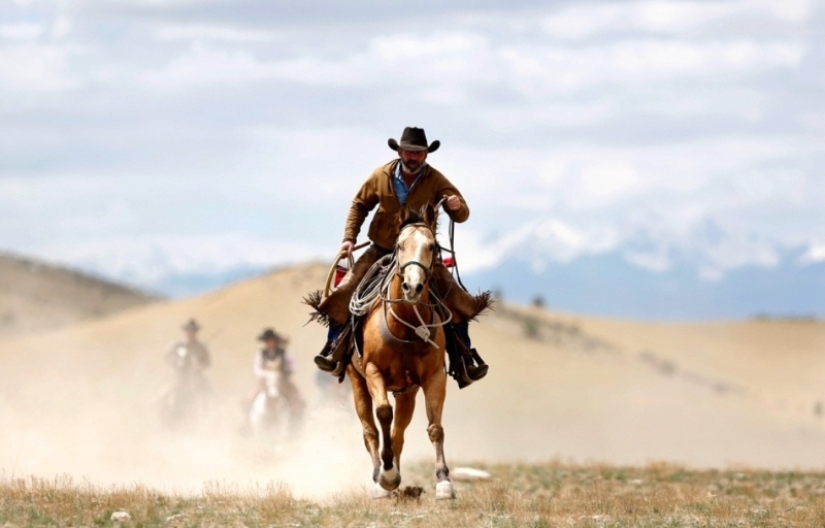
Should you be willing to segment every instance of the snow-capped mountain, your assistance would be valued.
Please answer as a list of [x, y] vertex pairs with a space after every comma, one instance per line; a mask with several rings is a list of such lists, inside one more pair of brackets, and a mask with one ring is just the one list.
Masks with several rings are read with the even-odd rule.
[[[693, 319], [742, 318], [760, 314], [825, 317], [825, 246], [810, 243], [784, 246], [755, 235], [737, 236], [709, 221], [685, 233], [662, 233], [648, 228], [631, 230], [588, 228], [554, 219], [532, 221], [495, 238], [462, 227], [457, 234], [458, 259], [465, 283], [472, 289], [492, 289], [508, 300], [528, 303], [539, 297], [552, 308], [584, 313], [650, 319]], [[218, 288], [272, 268], [314, 260], [324, 262], [329, 258], [330, 248], [235, 234], [219, 236], [200, 236], [183, 239], [157, 237], [131, 240], [103, 241], [92, 245], [51, 248], [40, 257], [58, 254], [64, 263], [114, 280], [173, 297], [193, 295]]]
[[464, 283], [470, 288], [491, 288], [506, 300], [525, 302], [541, 299], [545, 305], [559, 310], [600, 315], [661, 320], [673, 319], [692, 320], [760, 316], [825, 316], [825, 262], [804, 260], [804, 251], [789, 251], [782, 253], [778, 263], [771, 267], [748, 265], [729, 270], [720, 277], [703, 277], [701, 269], [685, 257], [674, 262], [665, 270], [658, 271], [636, 265], [620, 250], [598, 255], [583, 256], [567, 262], [543, 262], [538, 267], [535, 260], [515, 257], [503, 261], [493, 268], [468, 274]]

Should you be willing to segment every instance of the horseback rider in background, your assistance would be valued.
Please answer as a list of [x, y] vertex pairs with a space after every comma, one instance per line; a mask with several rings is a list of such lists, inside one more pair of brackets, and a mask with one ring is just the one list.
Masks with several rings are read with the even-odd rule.
[[253, 371], [256, 378], [255, 387], [245, 399], [246, 407], [251, 406], [255, 398], [260, 392], [265, 390], [266, 376], [267, 370], [277, 369], [281, 375], [279, 379], [279, 391], [287, 402], [291, 413], [295, 415], [300, 414], [305, 405], [298, 389], [291, 378], [295, 371], [295, 361], [286, 347], [289, 341], [271, 328], [267, 328], [258, 336], [258, 340], [263, 342], [264, 347], [258, 350], [255, 356]]
[[[398, 158], [376, 169], [362, 186], [354, 198], [347, 217], [341, 251], [342, 256], [351, 256], [362, 225], [370, 212], [377, 207], [367, 235], [372, 244], [358, 259], [338, 286], [328, 297], [321, 299], [317, 294], [307, 299], [307, 303], [317, 308], [316, 317], [329, 323], [328, 340], [320, 354], [314, 358], [319, 369], [342, 376], [347, 363], [346, 346], [339, 346], [350, 337], [342, 335], [350, 315], [349, 306], [351, 297], [369, 269], [380, 259], [392, 252], [401, 227], [401, 213], [404, 208], [416, 211], [428, 205], [434, 208], [441, 202], [451, 220], [461, 224], [468, 219], [470, 211], [462, 195], [446, 177], [427, 163], [428, 154], [437, 150], [441, 143], [437, 140], [428, 145], [424, 129], [408, 127], [403, 131], [400, 142], [389, 138], [388, 146], [398, 154]], [[433, 267], [430, 281], [452, 314], [451, 323], [447, 325], [450, 372], [462, 388], [486, 376], [488, 367], [471, 344], [468, 332], [468, 322], [481, 312], [489, 303], [489, 294], [473, 296], [455, 281], [451, 273], [440, 260]]]
[[[180, 328], [185, 336], [183, 340], [176, 342], [166, 354], [163, 361], [178, 370], [187, 369], [192, 376], [194, 387], [198, 392], [209, 393], [211, 389], [203, 375], [204, 370], [212, 364], [208, 348], [197, 338], [201, 327], [193, 317]], [[186, 359], [185, 363], [181, 364], [182, 357]]]
[[157, 402], [161, 422], [167, 427], [179, 427], [197, 417], [201, 411], [205, 410], [206, 397], [214, 396], [210, 385], [203, 374], [205, 369], [209, 367], [211, 362], [208, 349], [198, 338], [198, 333], [201, 327], [193, 318], [180, 327], [184, 334], [184, 339], [175, 343], [164, 357], [164, 362], [171, 367], [174, 373], [174, 382], [161, 395]]

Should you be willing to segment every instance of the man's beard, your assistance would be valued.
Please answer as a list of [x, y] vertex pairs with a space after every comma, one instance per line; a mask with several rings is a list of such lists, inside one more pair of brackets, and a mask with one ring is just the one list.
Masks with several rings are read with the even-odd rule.
[[402, 169], [405, 173], [410, 174], [417, 174], [427, 166], [427, 162], [425, 161], [419, 163], [415, 161], [410, 161], [411, 165], [407, 165], [402, 158], [401, 163]]

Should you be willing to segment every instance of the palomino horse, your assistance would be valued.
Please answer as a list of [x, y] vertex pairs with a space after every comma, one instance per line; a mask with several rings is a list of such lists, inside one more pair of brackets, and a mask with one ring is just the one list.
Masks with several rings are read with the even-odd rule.
[[[373, 461], [373, 498], [386, 497], [401, 484], [400, 458], [404, 442], [404, 433], [412, 418], [419, 389], [424, 391], [429, 438], [435, 449], [437, 478], [436, 499], [450, 499], [455, 497], [443, 449], [444, 434], [441, 421], [446, 392], [445, 351], [445, 336], [442, 322], [430, 302], [431, 296], [428, 280], [436, 256], [435, 211], [429, 206], [419, 215], [407, 215], [396, 243], [394, 268], [390, 270], [389, 282], [380, 299], [376, 300], [364, 322], [362, 356], [354, 355], [347, 372], [351, 381], [357, 414], [362, 422], [365, 445]], [[380, 449], [378, 432], [373, 416], [373, 404], [381, 428]], [[388, 399], [388, 391], [395, 394], [395, 412]]]

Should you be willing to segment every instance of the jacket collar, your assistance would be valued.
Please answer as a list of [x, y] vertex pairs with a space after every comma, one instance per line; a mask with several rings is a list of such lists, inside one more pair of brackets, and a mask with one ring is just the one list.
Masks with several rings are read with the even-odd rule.
[[[384, 166], [384, 174], [393, 179], [397, 168], [400, 163], [400, 158], [395, 159]], [[428, 176], [432, 170], [432, 167], [428, 164], [423, 170], [418, 178], [424, 178]]]

